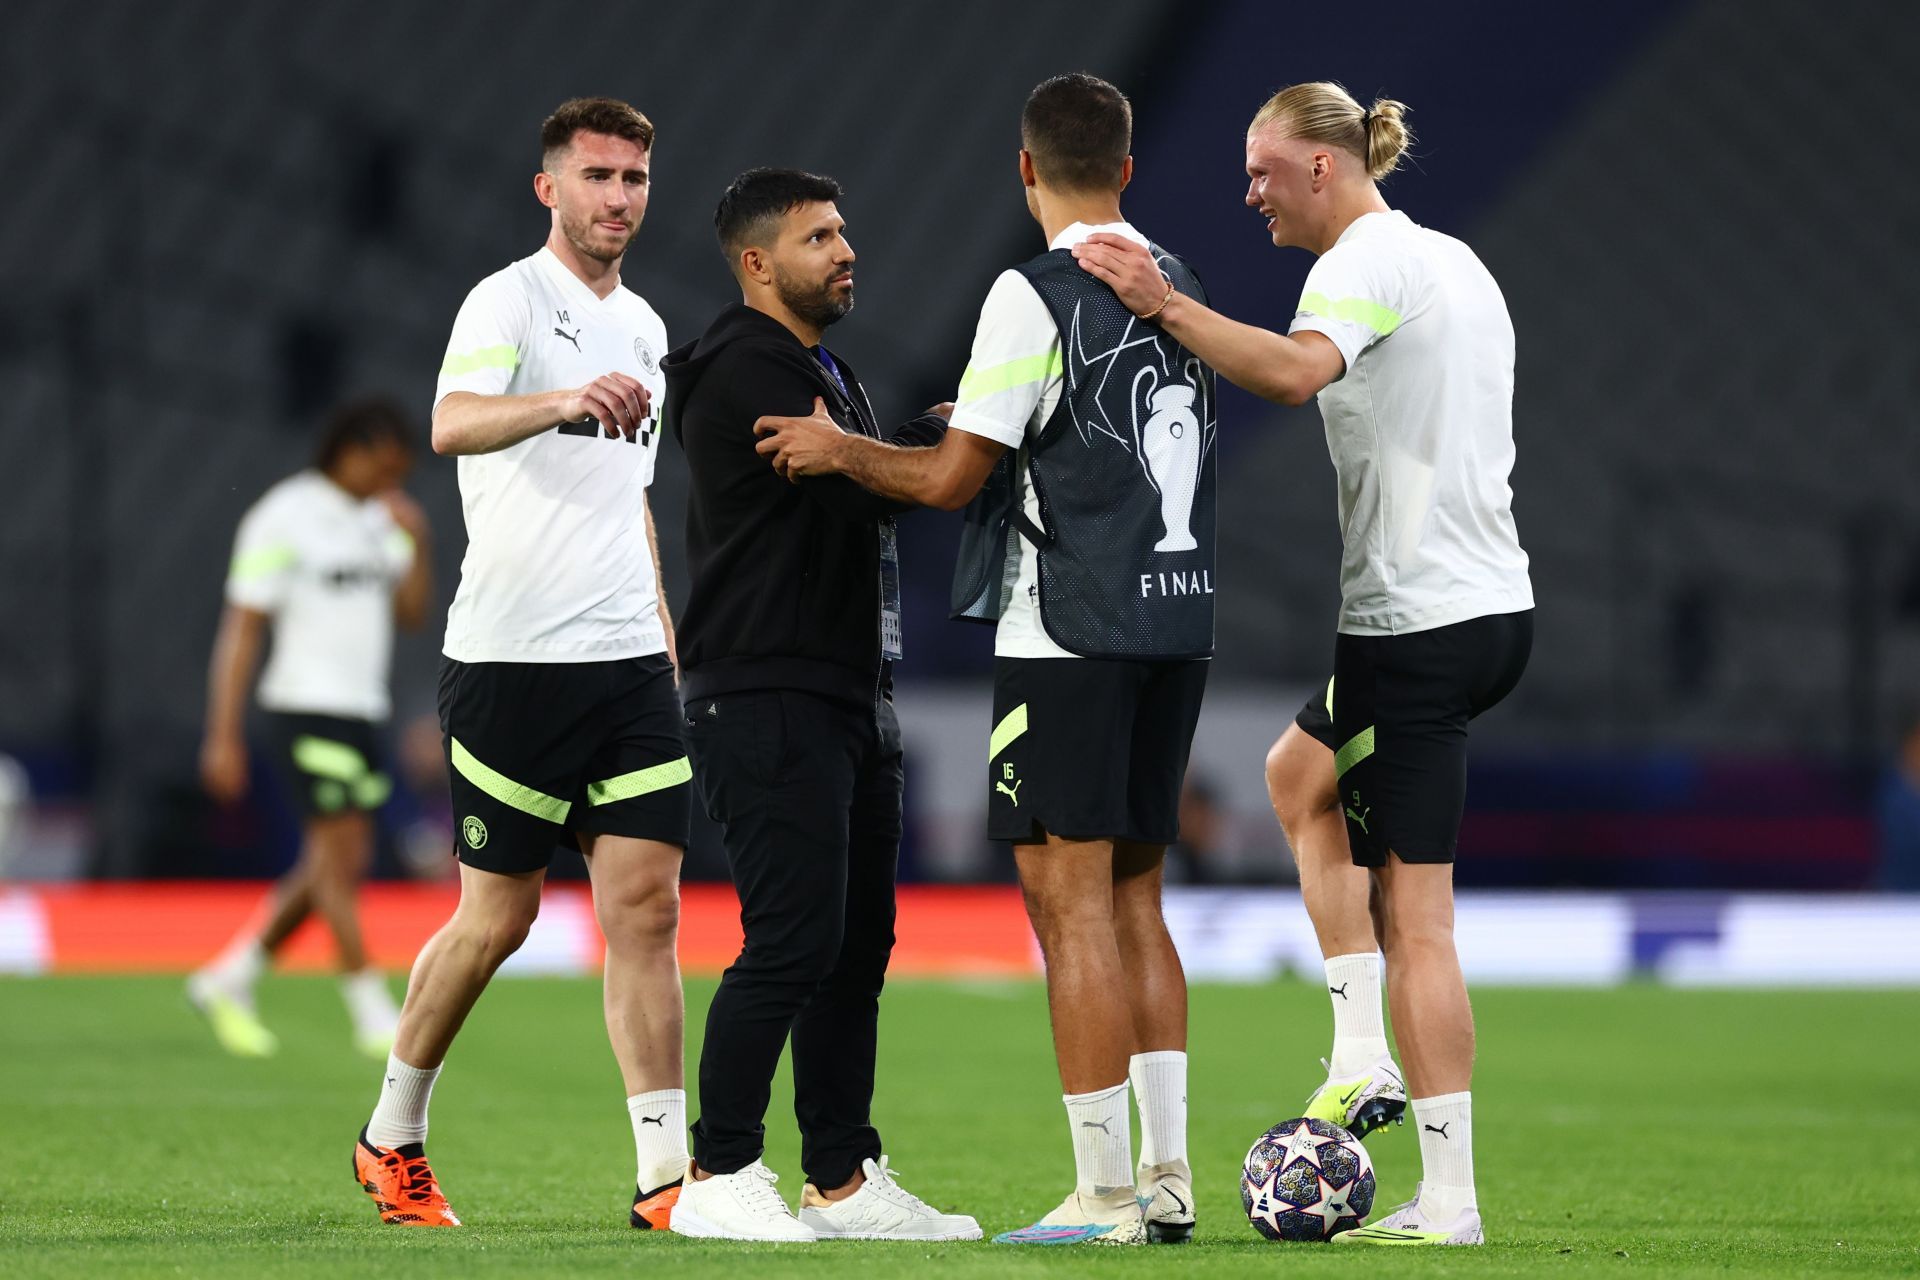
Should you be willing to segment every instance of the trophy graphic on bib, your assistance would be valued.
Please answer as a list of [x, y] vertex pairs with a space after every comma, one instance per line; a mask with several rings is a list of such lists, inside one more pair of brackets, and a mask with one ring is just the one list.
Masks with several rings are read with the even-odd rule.
[[1197, 388], [1185, 382], [1171, 382], [1155, 389], [1146, 397], [1150, 415], [1138, 428], [1141, 455], [1150, 477], [1160, 495], [1160, 509], [1164, 533], [1153, 549], [1157, 552], [1193, 551], [1198, 545], [1189, 525], [1196, 492], [1203, 447], [1202, 430], [1195, 409]]

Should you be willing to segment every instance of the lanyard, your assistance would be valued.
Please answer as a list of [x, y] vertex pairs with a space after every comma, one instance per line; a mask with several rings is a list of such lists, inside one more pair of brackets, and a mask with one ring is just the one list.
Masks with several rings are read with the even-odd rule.
[[[879, 522], [880, 556], [880, 644], [882, 657], [889, 662], [901, 661], [903, 653], [901, 584], [896, 528], [892, 517], [884, 517]], [[852, 405], [851, 391], [838, 365], [824, 345], [814, 348], [815, 355]]]

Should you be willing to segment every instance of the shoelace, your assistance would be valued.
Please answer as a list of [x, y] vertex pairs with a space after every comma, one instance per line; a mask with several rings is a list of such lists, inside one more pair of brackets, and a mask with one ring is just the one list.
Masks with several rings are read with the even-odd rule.
[[749, 1177], [735, 1185], [735, 1197], [744, 1207], [757, 1214], [792, 1217], [792, 1211], [774, 1189], [779, 1176], [765, 1165], [757, 1162], [739, 1171]]
[[871, 1168], [868, 1173], [867, 1183], [879, 1197], [897, 1206], [919, 1214], [937, 1216], [937, 1210], [898, 1184], [888, 1162], [888, 1157], [882, 1155], [877, 1162], [870, 1162]]
[[404, 1159], [396, 1153], [389, 1153], [387, 1160], [401, 1174], [397, 1193], [401, 1199], [415, 1204], [434, 1205], [444, 1201], [425, 1156]]

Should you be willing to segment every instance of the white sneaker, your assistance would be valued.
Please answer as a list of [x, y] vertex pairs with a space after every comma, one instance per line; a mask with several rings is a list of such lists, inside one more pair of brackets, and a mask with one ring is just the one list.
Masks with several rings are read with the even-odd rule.
[[1485, 1243], [1482, 1220], [1475, 1206], [1469, 1206], [1459, 1212], [1450, 1223], [1435, 1223], [1425, 1216], [1420, 1209], [1421, 1188], [1417, 1186], [1415, 1198], [1399, 1206], [1375, 1223], [1367, 1224], [1333, 1237], [1336, 1242], [1361, 1245], [1408, 1246], [1477, 1246]]
[[1031, 1226], [994, 1236], [995, 1243], [1034, 1245], [1098, 1244], [1111, 1245], [1142, 1245], [1147, 1241], [1146, 1222], [1133, 1188], [1120, 1188], [1110, 1196], [1096, 1197], [1074, 1192], [1056, 1209]]
[[692, 1237], [771, 1242], [809, 1243], [817, 1239], [815, 1231], [798, 1221], [774, 1188], [778, 1176], [758, 1160], [735, 1173], [696, 1180], [689, 1175], [672, 1210], [669, 1225], [672, 1232]]
[[342, 993], [354, 1027], [354, 1045], [360, 1053], [383, 1062], [392, 1051], [401, 1011], [394, 1001], [383, 976], [371, 969], [348, 975], [342, 979]]
[[230, 985], [217, 973], [203, 968], [189, 976], [186, 986], [188, 999], [208, 1020], [220, 1045], [234, 1056], [264, 1058], [276, 1054], [279, 1046], [277, 1037], [257, 1018], [250, 989]]
[[1143, 1213], [1149, 1243], [1186, 1243], [1191, 1237], [1195, 1222], [1191, 1172], [1188, 1161], [1178, 1160], [1139, 1168], [1136, 1180], [1137, 1194]]
[[851, 1196], [839, 1201], [827, 1201], [810, 1182], [803, 1191], [799, 1222], [822, 1239], [903, 1239], [925, 1241], [957, 1241], [981, 1239], [982, 1231], [974, 1217], [941, 1213], [898, 1185], [884, 1155], [877, 1161], [864, 1159], [861, 1168], [866, 1180]]

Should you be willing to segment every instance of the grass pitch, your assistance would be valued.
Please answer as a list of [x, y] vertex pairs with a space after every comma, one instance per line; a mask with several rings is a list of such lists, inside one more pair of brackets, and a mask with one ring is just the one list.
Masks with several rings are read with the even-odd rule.
[[[1920, 996], [1913, 993], [1492, 990], [1477, 993], [1482, 1063], [1475, 1081], [1478, 1181], [1491, 1244], [1482, 1250], [1386, 1251], [1266, 1244], [1239, 1213], [1236, 1168], [1245, 1148], [1267, 1125], [1292, 1116], [1315, 1082], [1329, 1027], [1324, 992], [1305, 984], [1196, 988], [1193, 1001], [1191, 1141], [1200, 1219], [1193, 1245], [1135, 1250], [869, 1244], [751, 1247], [635, 1232], [624, 1223], [633, 1167], [628, 1124], [592, 981], [501, 980], [480, 1003], [435, 1093], [430, 1153], [465, 1230], [423, 1231], [383, 1227], [349, 1176], [350, 1146], [378, 1091], [378, 1066], [354, 1057], [332, 983], [282, 978], [262, 987], [262, 1012], [284, 1041], [278, 1059], [250, 1063], [221, 1055], [171, 979], [61, 979], [0, 981], [0, 1272], [8, 1276], [477, 1276], [710, 1275], [1242, 1275], [1283, 1268], [1293, 1275], [1731, 1275], [1912, 1274], [1920, 1270], [1920, 1116], [1913, 1092], [1920, 1052]], [[1065, 1194], [1072, 1168], [1039, 986], [895, 983], [884, 998], [878, 1122], [905, 1183], [933, 1203], [975, 1213], [989, 1234], [1028, 1222]], [[1384, 1207], [1409, 1197], [1419, 1170], [1411, 1128], [1371, 1139]], [[801, 1182], [784, 1078], [771, 1112], [769, 1160], [791, 1199]], [[712, 984], [689, 984], [691, 1053]]]

